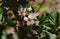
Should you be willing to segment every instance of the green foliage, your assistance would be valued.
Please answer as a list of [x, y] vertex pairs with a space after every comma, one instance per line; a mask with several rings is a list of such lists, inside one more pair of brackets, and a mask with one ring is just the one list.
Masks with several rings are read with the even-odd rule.
[[33, 7], [34, 11], [38, 11], [40, 8], [40, 6], [36, 5], [31, 6]]
[[[58, 27], [59, 23], [59, 15], [57, 11], [53, 9], [52, 9], [50, 13], [51, 14], [46, 14], [38, 17], [39, 22], [40, 20], [40, 26], [35, 30], [39, 33], [43, 32], [42, 31], [42, 30], [46, 30], [48, 32], [46, 32], [48, 35], [50, 39], [53, 39], [51, 38], [56, 39], [56, 28]], [[55, 34], [52, 34], [53, 33]], [[52, 36], [53, 36], [53, 37], [52, 38]]]
[[0, 8], [0, 20], [1, 22], [3, 10]]
[[[54, 35], [56, 35], [55, 31], [56, 32], [56, 28], [59, 26], [60, 23], [60, 20], [59, 20], [59, 13], [55, 9], [51, 9], [43, 5], [41, 6], [39, 5], [37, 6], [37, 5], [33, 5], [33, 6], [31, 6], [34, 10], [36, 12], [36, 11], [42, 10], [45, 13], [37, 17], [37, 19], [40, 23], [39, 23], [39, 26], [35, 26], [35, 25], [28, 26], [26, 25], [26, 27], [24, 27], [24, 29], [23, 28], [19, 28], [19, 34], [21, 35], [21, 39], [23, 39], [28, 36], [26, 36], [27, 33], [26, 33], [26, 31], [29, 31], [29, 32], [33, 30], [35, 30], [36, 32], [38, 32], [39, 35], [42, 36], [40, 35], [42, 32], [44, 32], [48, 34], [48, 36], [50, 36], [50, 39], [55, 39], [56, 36], [54, 37]], [[22, 20], [23, 19], [22, 15], [21, 16], [22, 18], [19, 17], [16, 13], [17, 13], [17, 10], [16, 10], [17, 8], [16, 8], [17, 6], [14, 5], [16, 3], [14, 3], [14, 0], [13, 3], [11, 3], [12, 0], [7, 3], [8, 5], [7, 5], [5, 3], [1, 6], [6, 7], [7, 6], [9, 7], [9, 10], [11, 8], [12, 10], [14, 10], [13, 12], [14, 12], [15, 15], [16, 15], [16, 17], [19, 17], [19, 18], [16, 18], [16, 19], [10, 19], [8, 20], [8, 16], [7, 16], [8, 15], [7, 12], [9, 11], [4, 8], [3, 8], [3, 10], [2, 10], [2, 8], [0, 8], [0, 23], [2, 22], [2, 24], [1, 24], [0, 27], [1, 27], [1, 25], [2, 25], [2, 27], [3, 27], [3, 24], [5, 28], [8, 25], [8, 26], [16, 27], [17, 21], [16, 19], [20, 20], [22, 22], [23, 20]], [[30, 0], [23, 0], [22, 2], [21, 0], [19, 0], [19, 2], [20, 4], [18, 6], [20, 6], [21, 5], [22, 7], [24, 7], [24, 8], [27, 7]], [[2, 34], [2, 39], [6, 39], [6, 35], [5, 32], [2, 30], [3, 28], [0, 28], [0, 32], [4, 33], [4, 34]], [[50, 3], [50, 5], [54, 5], [55, 4], [54, 0], [52, 0], [49, 2]], [[2, 14], [4, 14], [3, 19], [2, 19]], [[3, 21], [1, 21], [1, 18]], [[10, 2], [11, 4], [9, 4]], [[12, 6], [13, 4], [14, 6]], [[25, 24], [23, 24], [25, 26]], [[42, 31], [45, 30], [45, 31]], [[23, 1], [25, 1], [23, 2]], [[27, 13], [27, 11], [26, 12]], [[3, 13], [3, 12], [5, 12]], [[6, 25], [6, 24], [8, 24]], [[8, 8], [7, 8], [8, 9]], [[13, 8], [13, 9], [12, 8]], [[4, 9], [5, 9], [5, 10]], [[15, 9], [15, 10], [14, 10]], [[4, 10], [4, 11], [3, 10]], [[22, 12], [23, 13], [23, 12]], [[20, 19], [19, 18], [20, 18]], [[3, 31], [3, 32], [2, 31]], [[54, 33], [54, 34], [53, 34]], [[5, 34], [5, 35], [4, 35]], [[24, 37], [24, 38], [23, 38]]]
[[17, 21], [15, 20], [10, 20], [8, 23], [8, 25], [15, 27], [17, 23]]
[[40, 24], [43, 24], [46, 19], [47, 21], [47, 16], [45, 15], [41, 15], [43, 16], [39, 16], [38, 19], [40, 22]]

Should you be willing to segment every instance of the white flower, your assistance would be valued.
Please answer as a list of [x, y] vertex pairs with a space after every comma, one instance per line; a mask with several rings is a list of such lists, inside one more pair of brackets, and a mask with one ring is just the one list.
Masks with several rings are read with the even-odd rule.
[[35, 21], [35, 25], [38, 26], [39, 26], [39, 21]]
[[39, 13], [30, 13], [28, 16], [28, 18], [33, 19], [38, 19], [35, 17], [39, 16]]
[[21, 12], [19, 10], [18, 13], [19, 17], [21, 14]]
[[32, 21], [27, 21], [27, 25], [29, 26], [34, 24], [34, 20], [30, 20]]
[[32, 19], [36, 19], [36, 15], [35, 17], [34, 13], [30, 13], [28, 16], [28, 18]]
[[24, 8], [24, 12], [26, 12], [26, 8]]
[[26, 17], [24, 17], [24, 21], [28, 21], [28, 18]]
[[20, 11], [23, 12], [23, 8], [21, 8]]
[[26, 10], [31, 11], [32, 11], [32, 8], [30, 7]]

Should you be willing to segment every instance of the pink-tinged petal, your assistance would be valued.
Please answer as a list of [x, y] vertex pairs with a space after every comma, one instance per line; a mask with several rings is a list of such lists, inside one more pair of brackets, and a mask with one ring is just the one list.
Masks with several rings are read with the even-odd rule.
[[35, 24], [34, 23], [34, 20], [31, 20], [31, 25]]
[[27, 25], [30, 26], [31, 24], [31, 22], [29, 21], [27, 21]]
[[27, 21], [27, 25], [29, 26], [34, 24], [34, 20], [30, 20], [32, 21]]
[[19, 10], [18, 13], [19, 17], [21, 14], [21, 12]]

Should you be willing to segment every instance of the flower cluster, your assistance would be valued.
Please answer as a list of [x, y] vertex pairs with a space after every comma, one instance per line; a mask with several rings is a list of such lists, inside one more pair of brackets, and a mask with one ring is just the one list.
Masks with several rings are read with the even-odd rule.
[[18, 12], [18, 15], [23, 17], [23, 21], [25, 21], [27, 26], [36, 25], [34, 26], [39, 26], [39, 20], [36, 18], [41, 14], [38, 12], [32, 12], [32, 8], [30, 7], [26, 8], [23, 9], [22, 7]]

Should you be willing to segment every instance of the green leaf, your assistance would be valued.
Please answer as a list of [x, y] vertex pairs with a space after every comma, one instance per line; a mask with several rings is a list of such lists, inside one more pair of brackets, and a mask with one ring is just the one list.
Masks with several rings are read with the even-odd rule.
[[0, 8], [0, 20], [1, 22], [3, 10]]
[[39, 16], [38, 19], [40, 21], [40, 25], [41, 24], [45, 22], [46, 19], [47, 21], [47, 16], [45, 15], [41, 15], [43, 16]]
[[6, 39], [6, 34], [5, 30], [1, 33], [4, 33], [2, 35], [2, 39]]
[[59, 15], [57, 11], [53, 9], [50, 14], [50, 23], [51, 23], [56, 26], [58, 23], [59, 19]]
[[0, 7], [0, 14], [4, 13], [3, 12], [3, 11]]
[[2, 18], [2, 14], [0, 14], [0, 22]]
[[57, 35], [56, 37], [56, 34], [53, 34], [47, 31], [48, 30], [43, 30], [43, 32], [46, 32], [49, 36], [50, 39], [56, 39]]
[[48, 21], [45, 22], [44, 25], [48, 26], [54, 30], [56, 29], [59, 24], [59, 15], [56, 10], [53, 9], [53, 11], [52, 9], [48, 17]]
[[40, 7], [41, 6], [35, 5], [31, 6], [33, 7], [35, 11], [38, 11]]

